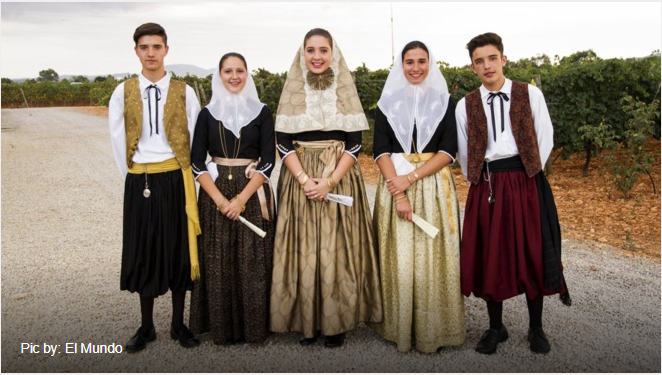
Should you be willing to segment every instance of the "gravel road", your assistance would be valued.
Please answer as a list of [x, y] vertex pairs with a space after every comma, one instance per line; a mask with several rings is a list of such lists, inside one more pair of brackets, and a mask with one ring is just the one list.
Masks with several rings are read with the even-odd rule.
[[[325, 349], [321, 339], [316, 346], [304, 348], [298, 345], [299, 334], [275, 334], [261, 345], [215, 346], [206, 335], [200, 348], [183, 349], [169, 338], [170, 295], [158, 299], [155, 306], [155, 322], [158, 338], [142, 352], [135, 354], [82, 354], [81, 345], [125, 345], [140, 322], [138, 296], [119, 290], [123, 182], [112, 155], [106, 118], [88, 114], [69, 108], [1, 110], [2, 185], [1, 342], [2, 372], [366, 372], [660, 372], [660, 263], [648, 259], [622, 255], [615, 249], [592, 242], [564, 240], [564, 263], [573, 301], [573, 307], [566, 307], [555, 297], [546, 298], [543, 320], [552, 348], [548, 355], [534, 355], [529, 350], [526, 338], [528, 316], [523, 295], [504, 303], [504, 321], [512, 336], [491, 356], [480, 355], [472, 349], [488, 325], [484, 302], [475, 298], [466, 298], [467, 340], [463, 346], [444, 349], [440, 354], [401, 353], [365, 326], [348, 333], [345, 346], [337, 349]], [[54, 354], [44, 353], [46, 345], [59, 345]], [[66, 353], [67, 342], [71, 352], [75, 347], [79, 353]]]

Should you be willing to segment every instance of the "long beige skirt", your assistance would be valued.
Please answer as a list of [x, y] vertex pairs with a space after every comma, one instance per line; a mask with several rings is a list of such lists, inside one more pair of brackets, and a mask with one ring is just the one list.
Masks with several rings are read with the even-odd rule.
[[[391, 194], [387, 190], [385, 180], [381, 176], [376, 197], [374, 217], [380, 256], [380, 267], [384, 306], [384, 323], [370, 325], [383, 337], [397, 344], [397, 350], [403, 352], [409, 351], [413, 344], [420, 352], [433, 353], [440, 347], [464, 344], [466, 332], [464, 302], [460, 289], [460, 265], [459, 260], [460, 230], [459, 211], [454, 182], [449, 167], [445, 167], [440, 172], [417, 181], [407, 192], [413, 211], [441, 231], [434, 240], [413, 223], [398, 217]], [[412, 163], [418, 168], [424, 162]]]
[[[307, 199], [297, 180], [284, 165], [281, 171], [278, 186], [279, 197], [274, 256], [273, 278], [270, 303], [270, 329], [274, 332], [298, 331], [308, 338], [314, 337], [318, 329], [324, 336], [340, 334], [356, 327], [359, 322], [378, 322], [382, 320], [382, 305], [377, 254], [370, 210], [359, 164], [355, 163], [331, 193], [354, 197], [354, 205], [350, 207], [331, 202], [320, 202]], [[321, 177], [325, 164], [320, 161], [323, 149], [307, 148], [298, 156], [309, 177]]]

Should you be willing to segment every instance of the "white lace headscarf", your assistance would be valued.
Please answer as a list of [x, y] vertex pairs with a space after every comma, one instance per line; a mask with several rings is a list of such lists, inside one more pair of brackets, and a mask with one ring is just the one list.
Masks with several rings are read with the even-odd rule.
[[222, 122], [224, 127], [228, 129], [238, 138], [240, 137], [240, 130], [258, 116], [265, 104], [260, 102], [257, 92], [255, 84], [249, 71], [247, 69], [247, 76], [245, 85], [239, 93], [233, 93], [227, 90], [221, 81], [220, 72], [220, 68], [218, 65], [212, 77], [212, 97], [210, 103], [206, 106], [212, 116], [217, 120]]
[[428, 74], [423, 82], [416, 84], [410, 83], [404, 75], [402, 55], [398, 56], [389, 74], [377, 105], [386, 117], [405, 153], [409, 154], [413, 152], [411, 148], [414, 128], [415, 123], [417, 130], [416, 151], [421, 152], [429, 142], [447, 110], [450, 96], [446, 82], [432, 53], [429, 52], [429, 65]]

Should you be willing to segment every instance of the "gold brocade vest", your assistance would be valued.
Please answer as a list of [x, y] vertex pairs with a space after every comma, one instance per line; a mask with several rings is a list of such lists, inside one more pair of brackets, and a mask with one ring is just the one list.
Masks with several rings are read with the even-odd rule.
[[[528, 90], [528, 84], [512, 81], [511, 104], [509, 113], [513, 135], [526, 172], [529, 177], [535, 176], [542, 168], [539, 148], [530, 105]], [[467, 127], [468, 138], [467, 151], [467, 180], [473, 184], [478, 184], [484, 162], [488, 139], [487, 120], [483, 107], [483, 103], [481, 99], [480, 88], [466, 95]]]
[[[177, 160], [182, 168], [190, 167], [190, 134], [188, 128], [188, 123], [186, 107], [186, 82], [171, 79], [164, 108], [163, 122], [168, 142], [174, 153]], [[143, 105], [139, 88], [139, 81], [137, 77], [124, 82], [124, 113], [126, 137], [127, 164], [130, 169], [133, 163], [132, 159], [137, 149], [142, 129], [143, 111]]]

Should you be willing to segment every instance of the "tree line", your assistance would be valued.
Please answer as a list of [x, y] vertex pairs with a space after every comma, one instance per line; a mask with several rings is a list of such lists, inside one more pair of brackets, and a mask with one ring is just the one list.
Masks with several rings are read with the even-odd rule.
[[[643, 131], [651, 137], [660, 138], [660, 86], [661, 64], [659, 50], [644, 58], [614, 59], [601, 59], [590, 49], [561, 58], [544, 55], [507, 62], [503, 72], [508, 78], [537, 85], [544, 93], [555, 129], [554, 141], [559, 157], [566, 158], [579, 152], [585, 155], [584, 173], [593, 159], [605, 150], [612, 150], [618, 147], [629, 147], [635, 134], [641, 136]], [[91, 82], [84, 76], [75, 76], [70, 80], [59, 80], [56, 72], [50, 69], [41, 71], [38, 79], [18, 83], [2, 78], [2, 108], [95, 105], [106, 106], [115, 86], [128, 77], [118, 80], [112, 76], [97, 77]], [[363, 108], [372, 127], [374, 110], [389, 72], [387, 69], [370, 70], [363, 64], [352, 72]], [[447, 82], [453, 100], [457, 102], [468, 93], [481, 85], [480, 80], [472, 71], [470, 65], [455, 68], [441, 61], [439, 67]], [[287, 73], [273, 73], [261, 68], [252, 72], [259, 96], [275, 113]], [[186, 76], [174, 77], [184, 81], [195, 89], [202, 106], [206, 105], [211, 97], [211, 77]], [[372, 133], [364, 132], [364, 150], [370, 154], [372, 148]], [[645, 116], [647, 121], [633, 120], [636, 116]], [[636, 123], [639, 130], [631, 128]]]

